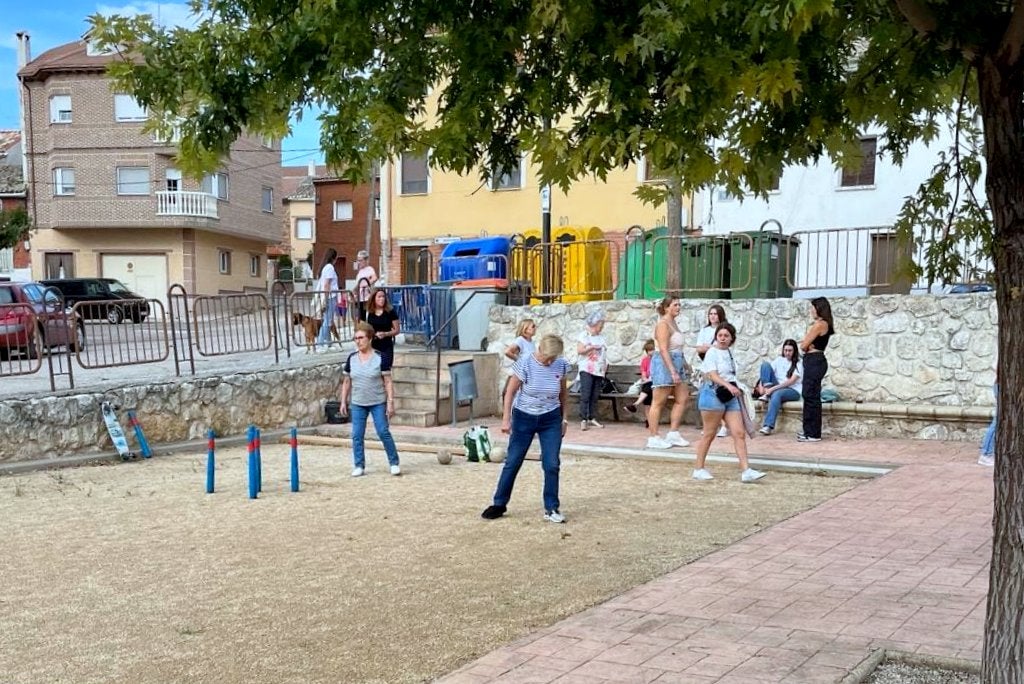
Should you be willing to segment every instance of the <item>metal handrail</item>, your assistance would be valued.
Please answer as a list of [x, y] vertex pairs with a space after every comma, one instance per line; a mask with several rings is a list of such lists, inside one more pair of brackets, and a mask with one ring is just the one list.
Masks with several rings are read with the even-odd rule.
[[425, 348], [429, 350], [431, 344], [436, 344], [435, 373], [435, 394], [434, 398], [435, 412], [435, 419], [440, 416], [440, 373], [441, 345], [436, 342], [441, 334], [456, 320], [459, 313], [478, 294], [484, 293], [497, 294], [505, 291], [498, 288], [483, 288], [472, 291], [465, 300], [438, 328], [434, 335], [429, 338], [425, 344]]

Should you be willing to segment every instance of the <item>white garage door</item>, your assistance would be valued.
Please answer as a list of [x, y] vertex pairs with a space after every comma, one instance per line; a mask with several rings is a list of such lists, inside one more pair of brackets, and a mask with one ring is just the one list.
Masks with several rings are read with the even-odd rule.
[[167, 256], [161, 255], [103, 254], [102, 259], [102, 277], [113, 278], [122, 282], [131, 290], [148, 299], [156, 299], [166, 305], [166, 292], [168, 287], [167, 268]]

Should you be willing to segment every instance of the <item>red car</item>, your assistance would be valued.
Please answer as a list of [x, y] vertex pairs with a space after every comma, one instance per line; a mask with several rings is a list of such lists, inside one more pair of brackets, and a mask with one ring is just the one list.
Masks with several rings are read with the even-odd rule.
[[38, 347], [35, 336], [40, 335], [41, 347], [46, 348], [68, 345], [74, 353], [85, 348], [85, 325], [78, 316], [65, 313], [63, 302], [58, 294], [36, 282], [0, 282], [0, 360], [6, 360], [16, 353], [29, 358], [36, 358]]

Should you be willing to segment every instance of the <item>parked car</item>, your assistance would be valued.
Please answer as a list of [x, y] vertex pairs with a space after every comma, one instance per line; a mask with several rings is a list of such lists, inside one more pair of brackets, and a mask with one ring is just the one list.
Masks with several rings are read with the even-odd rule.
[[[15, 352], [32, 359], [36, 358], [39, 346], [46, 348], [68, 345], [74, 353], [85, 348], [85, 329], [83, 321], [76, 315], [68, 313], [59, 296], [42, 284], [34, 282], [0, 282], [0, 360], [8, 360]], [[37, 335], [41, 341], [41, 345], [37, 344]]]
[[994, 291], [994, 287], [991, 284], [983, 282], [974, 282], [970, 283], [960, 283], [952, 285], [949, 289], [948, 294], [960, 294], [982, 292], [989, 292]]
[[112, 324], [118, 324], [127, 318], [134, 323], [142, 323], [149, 314], [149, 305], [145, 298], [131, 291], [120, 281], [110, 278], [71, 278], [40, 281], [45, 285], [57, 288], [63, 295], [67, 306], [80, 305], [77, 310], [84, 319], [91, 320], [106, 320]]

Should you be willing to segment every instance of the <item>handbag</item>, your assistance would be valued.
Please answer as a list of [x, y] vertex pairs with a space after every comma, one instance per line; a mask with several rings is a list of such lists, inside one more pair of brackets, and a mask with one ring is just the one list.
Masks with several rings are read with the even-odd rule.
[[716, 385], [714, 390], [716, 397], [721, 403], [725, 404], [734, 398], [734, 396], [729, 389], [729, 388], [723, 385]]

